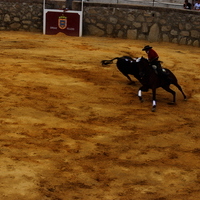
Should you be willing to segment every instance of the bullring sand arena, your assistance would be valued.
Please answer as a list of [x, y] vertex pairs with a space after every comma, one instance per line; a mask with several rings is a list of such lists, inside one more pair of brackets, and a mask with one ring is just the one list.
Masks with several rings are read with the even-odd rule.
[[[0, 178], [0, 200], [7, 200], [148, 200], [200, 200], [200, 55], [200, 48], [169, 43], [148, 43], [147, 41], [96, 37], [72, 37], [61, 34], [51, 36], [38, 33], [16, 32], [0, 32], [1, 51], [0, 98], [1, 107], [0, 112]], [[160, 88], [157, 91], [157, 112], [151, 112], [152, 98], [151, 91], [143, 93], [144, 103], [140, 102], [137, 95], [140, 84], [135, 78], [135, 85], [128, 85], [128, 81], [117, 69], [115, 63], [105, 67], [101, 67], [101, 60], [110, 59], [126, 55], [134, 57], [147, 56], [141, 49], [146, 45], [151, 45], [159, 54], [164, 67], [168, 68], [174, 73], [187, 96], [187, 101], [183, 101], [183, 96], [175, 87], [171, 86], [177, 93], [177, 105], [167, 105], [172, 99], [172, 95]]]

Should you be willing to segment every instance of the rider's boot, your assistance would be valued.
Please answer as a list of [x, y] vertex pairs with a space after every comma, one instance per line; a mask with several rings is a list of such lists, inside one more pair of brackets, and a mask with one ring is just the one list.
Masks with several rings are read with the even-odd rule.
[[154, 70], [157, 75], [158, 73], [157, 66], [156, 65], [152, 65], [152, 67]]

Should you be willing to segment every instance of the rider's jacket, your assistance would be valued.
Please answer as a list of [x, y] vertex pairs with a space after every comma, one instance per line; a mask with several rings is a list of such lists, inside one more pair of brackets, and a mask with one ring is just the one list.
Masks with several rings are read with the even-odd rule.
[[149, 62], [157, 61], [159, 57], [158, 55], [153, 49], [149, 49], [147, 52]]

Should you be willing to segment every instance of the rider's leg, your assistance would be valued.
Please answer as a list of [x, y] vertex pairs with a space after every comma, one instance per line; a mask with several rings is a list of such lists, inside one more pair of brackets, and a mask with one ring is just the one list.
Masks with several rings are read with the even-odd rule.
[[157, 62], [155, 61], [151, 62], [149, 62], [149, 64], [154, 70], [156, 74], [158, 74], [157, 67], [158, 69], [157, 64]]

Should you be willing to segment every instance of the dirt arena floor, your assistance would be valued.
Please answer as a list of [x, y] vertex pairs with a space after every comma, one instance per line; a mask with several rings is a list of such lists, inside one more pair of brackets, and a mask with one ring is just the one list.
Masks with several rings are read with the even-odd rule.
[[[200, 200], [200, 75], [200, 48], [167, 43], [149, 43], [144, 41], [91, 37], [71, 37], [60, 34], [52, 36], [43, 35], [39, 33], [7, 32], [0, 32], [0, 42], [1, 46], [0, 57], [1, 63], [0, 86], [0, 100], [1, 106], [0, 117], [0, 200], [137, 200]], [[157, 112], [151, 112], [151, 91], [142, 94], [145, 101], [141, 104], [136, 94], [141, 84], [137, 81], [135, 85], [128, 85], [128, 81], [117, 69], [115, 63], [105, 67], [101, 67], [101, 60], [127, 55], [134, 57], [147, 56], [141, 49], [147, 44], [152, 45], [159, 54], [164, 66], [170, 69], [177, 77], [189, 100], [184, 101], [182, 95], [174, 86], [170, 87], [177, 92], [177, 105], [167, 105], [173, 97], [162, 89], [157, 90]]]

